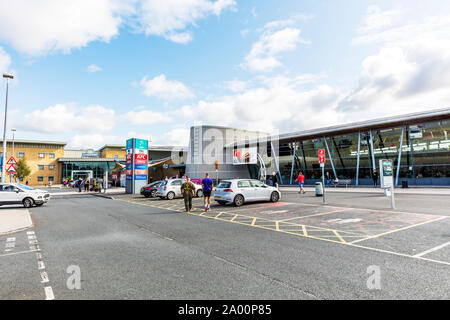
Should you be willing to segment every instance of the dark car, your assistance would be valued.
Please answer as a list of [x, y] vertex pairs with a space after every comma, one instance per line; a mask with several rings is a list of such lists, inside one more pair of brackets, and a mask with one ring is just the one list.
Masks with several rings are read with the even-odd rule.
[[163, 181], [157, 181], [152, 183], [151, 183], [141, 188], [140, 193], [142, 195], [143, 195], [148, 198], [149, 197], [154, 197], [158, 187]]

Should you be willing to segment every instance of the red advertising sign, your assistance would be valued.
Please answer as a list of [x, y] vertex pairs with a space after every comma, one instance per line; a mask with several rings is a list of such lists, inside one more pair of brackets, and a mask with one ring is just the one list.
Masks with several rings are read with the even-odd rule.
[[135, 164], [147, 164], [148, 162], [147, 158], [147, 154], [135, 154]]
[[126, 157], [126, 164], [132, 164], [132, 154], [127, 154]]
[[325, 149], [319, 149], [319, 163], [325, 163]]

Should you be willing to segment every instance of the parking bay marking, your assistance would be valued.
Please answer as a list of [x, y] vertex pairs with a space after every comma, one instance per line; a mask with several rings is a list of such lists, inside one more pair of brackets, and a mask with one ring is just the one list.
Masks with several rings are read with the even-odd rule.
[[[450, 266], [450, 262], [448, 262], [426, 258], [422, 256], [412, 255], [370, 247], [363, 246], [355, 244], [357, 242], [403, 230], [411, 228], [428, 223], [437, 221], [443, 219], [448, 218], [446, 215], [437, 219], [399, 229], [393, 230], [380, 234], [354, 241], [348, 242], [343, 239], [341, 240], [335, 233], [335, 236], [339, 241], [332, 239], [328, 239], [329, 235], [313, 236], [308, 233], [307, 227], [309, 227], [318, 230], [336, 232], [340, 235], [344, 231], [295, 224], [276, 220], [269, 220], [261, 218], [257, 218], [257, 220], [265, 220], [268, 222], [275, 224], [275, 228], [271, 228], [255, 224], [253, 227], [295, 235], [334, 243], [346, 245], [357, 248], [378, 252], [390, 254], [403, 257], [411, 258], [434, 263], [448, 265]], [[209, 219], [213, 219], [221, 221], [231, 222], [248, 226], [251, 224], [235, 221], [241, 214], [235, 214], [231, 220], [222, 218], [223, 214], [233, 215], [233, 212], [218, 212], [216, 216], [211, 216], [203, 215], [201, 216]], [[301, 227], [302, 233], [288, 231], [280, 229], [280, 222], [283, 224], [290, 224], [296, 226]], [[178, 210], [170, 209], [170, 210], [178, 212], [198, 216], [202, 215], [192, 212], [186, 212], [182, 210]], [[352, 235], [346, 235], [343, 237], [365, 237], [359, 234], [345, 231], [345, 233], [354, 234]], [[155, 207], [161, 209], [166, 209], [154, 205], [140, 204]], [[131, 202], [133, 201], [119, 200], [126, 202]], [[244, 216], [247, 218], [256, 218], [254, 217]], [[349, 209], [345, 207], [344, 209]]]

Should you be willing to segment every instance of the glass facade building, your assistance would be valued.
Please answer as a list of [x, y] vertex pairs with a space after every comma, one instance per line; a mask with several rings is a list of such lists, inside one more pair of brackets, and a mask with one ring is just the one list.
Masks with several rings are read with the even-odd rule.
[[379, 160], [384, 159], [392, 160], [394, 164], [394, 180], [397, 185], [401, 185], [404, 180], [410, 185], [450, 186], [450, 109], [442, 109], [437, 112], [425, 113], [388, 118], [336, 127], [308, 131], [279, 136], [279, 172], [284, 184], [294, 184], [299, 171], [303, 171], [306, 184], [312, 184], [317, 181], [321, 181], [322, 172], [318, 160], [318, 149], [325, 149], [326, 153], [325, 171], [329, 172], [332, 178], [349, 179], [352, 185], [373, 185], [373, 169], [379, 170]]
[[[70, 160], [60, 159], [62, 171], [62, 176], [61, 174], [62, 179], [69, 178], [75, 179], [74, 175], [73, 173], [78, 171], [92, 171], [92, 178], [103, 178], [105, 172], [109, 172], [116, 167], [116, 161], [109, 161], [99, 160], [93, 159], [89, 161], [75, 160], [76, 159]], [[118, 161], [118, 162], [125, 165], [125, 161]]]

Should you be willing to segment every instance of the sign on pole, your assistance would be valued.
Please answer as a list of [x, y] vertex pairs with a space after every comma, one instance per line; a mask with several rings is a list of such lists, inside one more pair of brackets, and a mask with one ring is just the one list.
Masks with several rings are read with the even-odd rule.
[[17, 162], [13, 156], [11, 156], [7, 162], [7, 164], [9, 164], [13, 165], [17, 164]]
[[14, 165], [11, 164], [6, 171], [8, 173], [17, 173], [16, 169], [15, 169]]
[[325, 149], [319, 149], [319, 163], [325, 163]]
[[140, 188], [147, 184], [148, 178], [148, 140], [134, 138], [126, 140], [126, 193], [138, 193], [140, 190]]
[[319, 149], [318, 158], [320, 165], [320, 166], [322, 169], [322, 184], [323, 196], [322, 194], [323, 200], [324, 205], [325, 203], [325, 175], [324, 171], [325, 163], [325, 149]]

